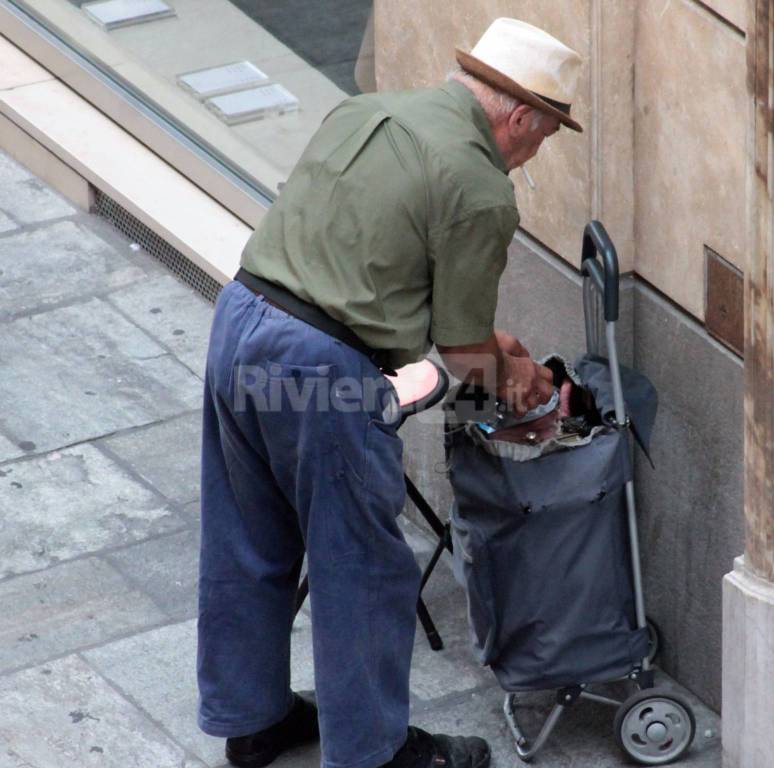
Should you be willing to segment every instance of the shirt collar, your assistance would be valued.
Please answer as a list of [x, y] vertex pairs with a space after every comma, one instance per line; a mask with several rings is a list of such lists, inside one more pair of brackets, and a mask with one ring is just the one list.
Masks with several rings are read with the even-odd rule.
[[488, 119], [479, 101], [467, 87], [459, 82], [452, 80], [440, 87], [451, 96], [477, 129], [492, 162], [497, 168], [507, 175], [509, 171], [497, 144]]

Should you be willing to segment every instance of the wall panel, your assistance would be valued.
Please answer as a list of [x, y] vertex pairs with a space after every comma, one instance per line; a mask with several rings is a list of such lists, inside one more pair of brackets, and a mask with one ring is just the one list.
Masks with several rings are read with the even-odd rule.
[[740, 268], [744, 269], [745, 217], [745, 38], [690, 0], [641, 0], [637, 5], [635, 117], [635, 205], [636, 271], [697, 318], [704, 318], [704, 244]]

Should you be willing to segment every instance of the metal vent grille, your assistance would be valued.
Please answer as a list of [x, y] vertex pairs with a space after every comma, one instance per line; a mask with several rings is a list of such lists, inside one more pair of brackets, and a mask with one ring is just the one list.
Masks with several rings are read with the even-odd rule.
[[104, 192], [95, 189], [95, 203], [93, 211], [113, 224], [119, 231], [138, 244], [147, 252], [162, 263], [178, 277], [197, 291], [205, 298], [214, 304], [222, 287], [217, 281], [192, 262], [183, 254], [155, 233]]

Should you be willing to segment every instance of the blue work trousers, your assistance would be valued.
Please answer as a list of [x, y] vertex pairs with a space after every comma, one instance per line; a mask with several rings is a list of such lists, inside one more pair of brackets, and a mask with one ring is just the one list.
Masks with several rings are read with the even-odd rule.
[[205, 378], [202, 460], [202, 534], [200, 563], [198, 644], [199, 726], [207, 733], [219, 737], [241, 736], [266, 728], [281, 720], [290, 709], [290, 637], [296, 592], [305, 551], [309, 576], [314, 661], [323, 768], [371, 768], [388, 761], [406, 739], [409, 707], [408, 685], [420, 572], [396, 521], [404, 502], [402, 455], [392, 386], [364, 355], [266, 302], [239, 283], [229, 283], [220, 294], [213, 321]]

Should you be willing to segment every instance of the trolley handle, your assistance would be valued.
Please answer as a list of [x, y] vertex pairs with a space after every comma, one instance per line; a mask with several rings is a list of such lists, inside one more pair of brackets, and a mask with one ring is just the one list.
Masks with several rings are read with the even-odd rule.
[[[618, 320], [619, 310], [619, 269], [616, 249], [605, 228], [601, 222], [595, 220], [587, 224], [584, 230], [581, 273], [592, 279], [603, 295], [604, 303], [604, 317], [606, 322], [614, 322]], [[598, 252], [602, 257], [602, 264], [596, 259]]]

